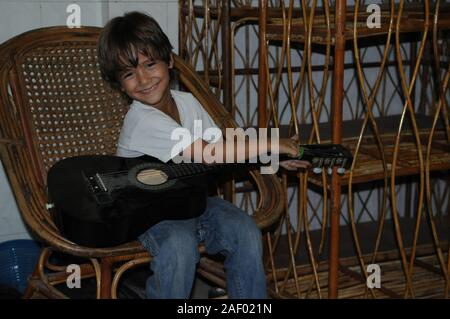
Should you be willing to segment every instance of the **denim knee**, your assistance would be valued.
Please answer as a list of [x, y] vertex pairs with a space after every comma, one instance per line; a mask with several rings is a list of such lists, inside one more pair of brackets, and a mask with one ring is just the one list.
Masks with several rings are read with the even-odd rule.
[[139, 236], [139, 239], [143, 246], [149, 251], [152, 256], [157, 256], [163, 248], [162, 246], [168, 246], [170, 250], [174, 249], [178, 251], [181, 250], [188, 250], [192, 245], [192, 249], [197, 249], [198, 244], [198, 240], [196, 232], [196, 224], [194, 220], [168, 220], [159, 223], [153, 226], [144, 233]]
[[241, 251], [248, 251], [250, 255], [256, 254], [257, 256], [262, 254], [261, 235], [261, 231], [254, 222], [253, 218], [231, 203], [219, 198], [211, 197], [208, 200], [208, 208], [204, 215], [200, 218], [200, 223], [204, 236], [207, 251], [211, 253], [216, 253], [222, 251], [234, 252]]
[[179, 265], [189, 265], [195, 264], [199, 261], [198, 242], [195, 234], [186, 232], [181, 232], [166, 238], [159, 246], [159, 253], [168, 256], [166, 258]]

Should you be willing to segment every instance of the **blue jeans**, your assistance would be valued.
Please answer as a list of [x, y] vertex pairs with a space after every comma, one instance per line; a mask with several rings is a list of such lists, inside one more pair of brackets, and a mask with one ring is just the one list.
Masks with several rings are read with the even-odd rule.
[[198, 243], [204, 241], [207, 254], [215, 254], [220, 253], [225, 256], [225, 266], [228, 298], [266, 298], [266, 283], [263, 265], [261, 233], [250, 216], [232, 204], [218, 197], [208, 197], [206, 211], [200, 217], [184, 220], [167, 220], [154, 225], [138, 238], [153, 257], [150, 267], [153, 273], [148, 279], [146, 285], [146, 293], [148, 298], [173, 298], [188, 299], [192, 289], [196, 271], [196, 265], [199, 260]]

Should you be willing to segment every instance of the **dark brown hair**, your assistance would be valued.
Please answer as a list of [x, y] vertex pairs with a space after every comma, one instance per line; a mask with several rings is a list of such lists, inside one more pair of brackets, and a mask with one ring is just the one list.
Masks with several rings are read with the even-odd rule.
[[125, 69], [129, 67], [136, 67], [138, 64], [138, 53], [143, 54], [149, 58], [155, 60], [161, 60], [169, 64], [172, 50], [172, 46], [168, 38], [154, 19], [149, 15], [135, 11], [127, 13], [123, 16], [114, 18], [107, 23], [100, 35], [98, 46], [98, 60], [102, 76], [113, 87], [120, 88], [119, 74]]

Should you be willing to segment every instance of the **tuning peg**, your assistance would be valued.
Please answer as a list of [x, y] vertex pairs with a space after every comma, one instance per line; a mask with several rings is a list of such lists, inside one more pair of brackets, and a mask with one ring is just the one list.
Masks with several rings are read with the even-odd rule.
[[327, 168], [327, 173], [328, 175], [332, 175], [332, 168], [330, 167]]
[[337, 173], [340, 175], [344, 175], [346, 170], [344, 167], [338, 167], [337, 169]]
[[320, 174], [322, 172], [322, 168], [320, 167], [314, 167], [313, 169], [313, 173], [318, 174]]

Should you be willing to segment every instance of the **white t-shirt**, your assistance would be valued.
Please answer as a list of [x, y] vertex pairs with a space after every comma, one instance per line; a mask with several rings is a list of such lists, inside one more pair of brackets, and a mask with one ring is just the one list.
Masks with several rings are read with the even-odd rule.
[[[186, 148], [199, 138], [203, 138], [206, 142], [213, 142], [220, 138], [220, 136], [204, 136], [203, 134], [208, 128], [218, 128], [209, 115], [203, 108], [197, 99], [190, 93], [173, 90], [170, 91], [174, 99], [180, 116], [181, 127], [176, 121], [166, 114], [158, 109], [135, 100], [132, 103], [124, 119], [118, 142], [117, 155], [123, 157], [136, 157], [144, 155], [149, 155], [157, 158], [164, 162], [166, 162], [175, 156], [174, 151], [175, 148], [177, 153]], [[173, 135], [174, 132], [179, 132], [181, 131], [190, 132], [190, 139], [182, 138], [177, 134]]]

